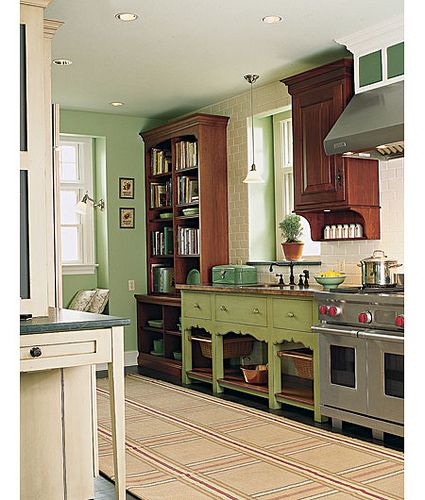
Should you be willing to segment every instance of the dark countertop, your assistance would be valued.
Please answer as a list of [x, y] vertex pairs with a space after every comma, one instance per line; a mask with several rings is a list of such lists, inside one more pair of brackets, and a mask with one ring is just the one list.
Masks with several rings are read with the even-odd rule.
[[38, 317], [27, 320], [20, 321], [20, 335], [35, 334], [60, 331], [72, 331], [90, 329], [94, 329], [109, 328], [115, 326], [124, 326], [130, 324], [130, 319], [107, 315], [90, 313], [58, 308], [50, 308], [48, 316], [42, 317]]
[[285, 296], [300, 297], [313, 297], [315, 293], [321, 291], [322, 287], [311, 286], [308, 288], [301, 288], [297, 286], [291, 287], [289, 285], [281, 287], [271, 284], [249, 285], [190, 285], [180, 284], [175, 287], [180, 290], [215, 292], [251, 294]]

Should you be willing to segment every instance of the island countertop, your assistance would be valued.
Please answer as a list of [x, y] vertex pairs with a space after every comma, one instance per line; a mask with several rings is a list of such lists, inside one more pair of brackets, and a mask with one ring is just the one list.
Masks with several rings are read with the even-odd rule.
[[251, 294], [268, 295], [273, 295], [295, 297], [312, 297], [315, 293], [323, 290], [322, 287], [310, 286], [307, 288], [299, 287], [298, 285], [292, 286], [287, 285], [281, 286], [274, 284], [241, 285], [197, 285], [177, 284], [176, 288], [183, 291], [187, 290], [193, 291], [229, 293]]
[[37, 317], [27, 320], [20, 321], [20, 334], [25, 335], [39, 333], [57, 332], [93, 329], [110, 328], [116, 326], [124, 326], [130, 324], [130, 319], [107, 315], [90, 313], [58, 308], [49, 308], [49, 316]]

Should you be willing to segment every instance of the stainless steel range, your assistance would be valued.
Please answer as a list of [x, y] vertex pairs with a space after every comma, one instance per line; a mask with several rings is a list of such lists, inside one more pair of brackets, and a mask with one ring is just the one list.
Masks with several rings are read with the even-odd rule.
[[340, 428], [344, 420], [371, 428], [375, 438], [383, 439], [383, 432], [403, 436], [404, 424], [404, 291], [397, 288], [373, 289], [342, 288], [317, 293], [320, 323], [311, 328], [319, 334], [320, 393], [320, 406], [322, 415], [331, 417], [333, 426]]

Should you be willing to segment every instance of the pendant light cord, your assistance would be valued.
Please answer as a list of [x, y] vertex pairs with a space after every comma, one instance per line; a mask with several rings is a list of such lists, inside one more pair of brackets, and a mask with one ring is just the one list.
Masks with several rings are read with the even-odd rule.
[[250, 98], [251, 118], [251, 123], [252, 143], [252, 164], [251, 169], [253, 166], [255, 170], [254, 152], [255, 150], [254, 141], [254, 131], [253, 112], [253, 83], [251, 79], [250, 86]]

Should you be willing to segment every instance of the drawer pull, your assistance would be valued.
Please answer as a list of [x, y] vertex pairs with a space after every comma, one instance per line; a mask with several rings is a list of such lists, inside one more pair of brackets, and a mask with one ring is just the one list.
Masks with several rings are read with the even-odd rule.
[[38, 357], [40, 357], [42, 355], [42, 351], [41, 351], [40, 347], [32, 347], [30, 350], [30, 355], [35, 358]]
[[252, 313], [255, 314], [260, 314], [260, 313], [259, 309], [255, 307], [254, 309], [253, 307]]
[[200, 309], [200, 305], [198, 303], [194, 303], [193, 306], [194, 309]]
[[220, 308], [221, 311], [227, 311], [227, 309], [225, 305], [221, 305]]
[[295, 317], [295, 314], [293, 312], [289, 312], [288, 311], [287, 316], [291, 318]]

